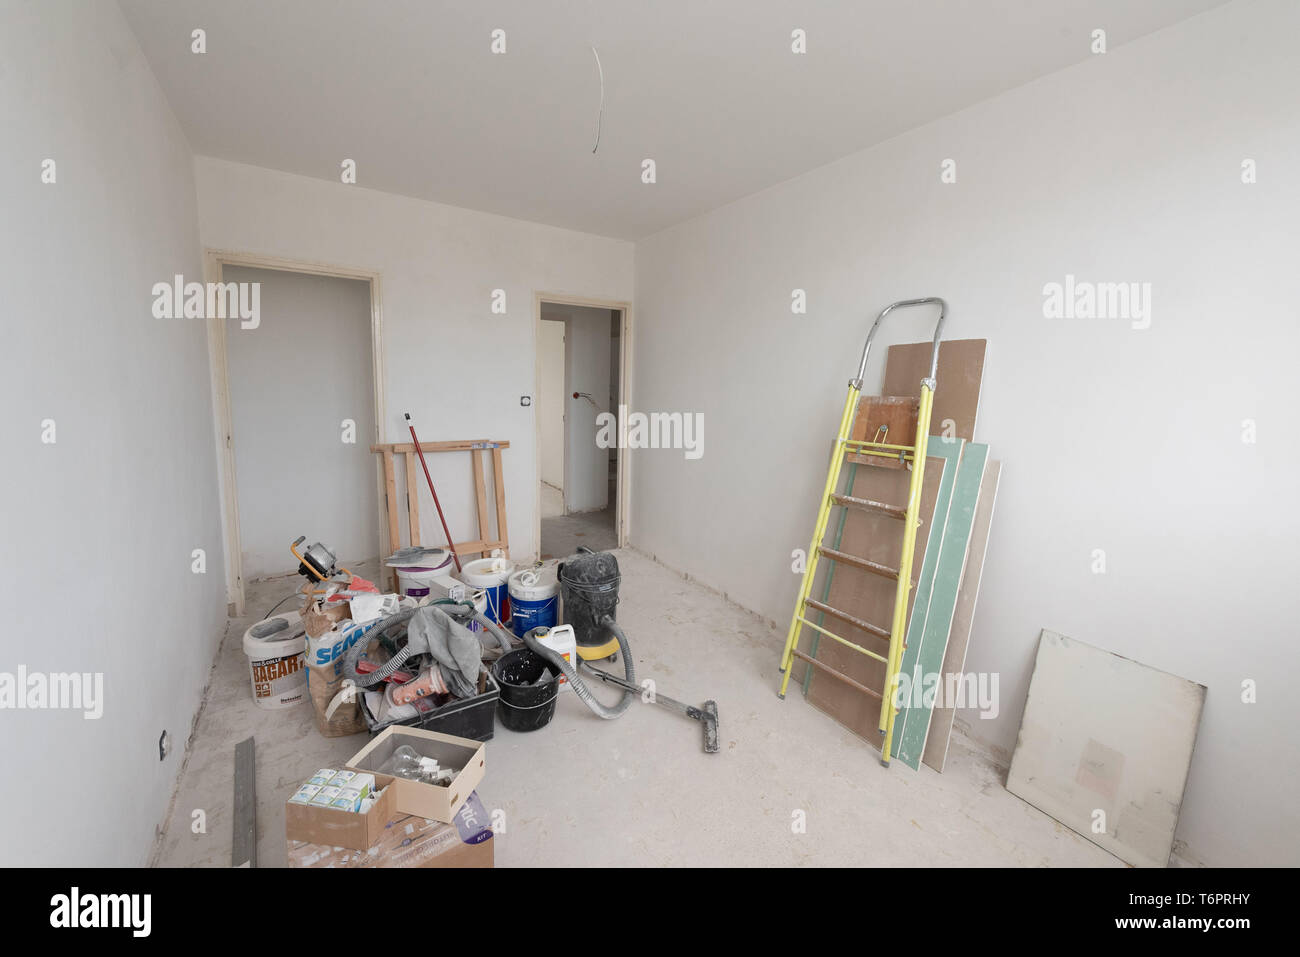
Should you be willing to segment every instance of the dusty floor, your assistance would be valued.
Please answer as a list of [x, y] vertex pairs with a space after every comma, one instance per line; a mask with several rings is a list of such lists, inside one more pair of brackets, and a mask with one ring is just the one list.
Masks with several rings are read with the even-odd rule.
[[[595, 550], [608, 550], [616, 547], [615, 514], [612, 507], [599, 511], [564, 514], [563, 493], [553, 486], [541, 483], [542, 514], [541, 525], [541, 545], [542, 559], [562, 558], [575, 552], [579, 546], [585, 545]], [[611, 484], [611, 502], [616, 492]]]
[[[692, 721], [638, 702], [617, 721], [600, 721], [567, 692], [549, 726], [527, 735], [498, 729], [487, 747], [487, 775], [478, 792], [487, 808], [504, 810], [506, 827], [495, 839], [496, 866], [868, 865], [1123, 866], [1121, 862], [1004, 790], [1004, 773], [963, 737], [954, 737], [946, 772], [880, 766], [877, 752], [794, 694], [782, 703], [775, 694], [782, 635], [762, 620], [634, 551], [621, 550], [622, 598], [618, 615], [635, 650], [637, 678], [654, 677], [663, 693], [697, 704], [714, 697], [720, 710], [721, 753], [704, 755], [700, 727]], [[363, 746], [366, 735], [327, 740], [317, 735], [306, 704], [286, 712], [264, 712], [253, 706], [240, 638], [246, 627], [298, 584], [296, 578], [251, 585], [247, 618], [230, 624], [154, 861], [165, 866], [230, 866], [233, 747], [250, 733], [257, 738], [258, 866], [284, 866], [283, 803], [300, 782], [321, 766], [336, 765]], [[191, 824], [197, 808], [206, 811], [206, 833], [194, 833]], [[799, 816], [807, 823], [803, 833], [791, 827]], [[608, 687], [595, 692], [610, 702]]]
[[564, 515], [563, 490], [545, 482], [540, 482], [541, 504], [541, 515], [543, 519]]

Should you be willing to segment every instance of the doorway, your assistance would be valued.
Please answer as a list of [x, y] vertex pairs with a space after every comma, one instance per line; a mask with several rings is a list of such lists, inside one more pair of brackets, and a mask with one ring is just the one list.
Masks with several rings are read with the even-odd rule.
[[583, 545], [597, 551], [617, 548], [625, 542], [623, 515], [625, 462], [617, 441], [618, 429], [608, 424], [616, 421], [626, 388], [627, 305], [542, 295], [537, 300], [537, 398], [539, 555], [544, 559], [563, 559]]
[[382, 440], [384, 368], [381, 345], [381, 319], [378, 276], [365, 271], [209, 249], [204, 273], [210, 283], [257, 283], [261, 310], [255, 323], [209, 318], [209, 341], [218, 425], [230, 612], [244, 615], [245, 582], [291, 574], [297, 569], [288, 544], [301, 534], [334, 550], [340, 563], [354, 568], [387, 553], [383, 489], [371, 444]]

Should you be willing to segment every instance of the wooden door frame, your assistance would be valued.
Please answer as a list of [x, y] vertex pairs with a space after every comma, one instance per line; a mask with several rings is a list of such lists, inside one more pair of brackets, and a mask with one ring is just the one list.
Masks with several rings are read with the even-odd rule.
[[[541, 377], [541, 354], [538, 345], [540, 341], [543, 302], [554, 304], [597, 308], [621, 312], [618, 406], [630, 406], [632, 355], [632, 303], [625, 301], [595, 298], [571, 294], [536, 291], [534, 295], [534, 330], [535, 386], [540, 387]], [[632, 480], [631, 465], [626, 449], [617, 448], [615, 515], [617, 547], [623, 547], [628, 543], [630, 490]], [[534, 536], [537, 556], [541, 556], [541, 417], [535, 413], [535, 480]], [[535, 390], [533, 407], [537, 407]], [[568, 482], [566, 453], [566, 486]], [[565, 494], [566, 508], [568, 492], [566, 487]]]
[[[208, 317], [207, 329], [223, 509], [225, 540], [228, 611], [233, 616], [244, 615], [245, 601], [232, 417], [231, 413], [226, 328], [231, 319]], [[222, 282], [223, 268], [228, 265], [365, 281], [369, 283], [374, 411], [374, 444], [384, 443], [386, 424], [386, 378], [383, 343], [381, 273], [375, 270], [206, 247], [204, 253], [204, 282]], [[376, 490], [380, 535], [380, 556], [388, 554], [394, 545], [388, 539], [382, 466], [376, 457]]]

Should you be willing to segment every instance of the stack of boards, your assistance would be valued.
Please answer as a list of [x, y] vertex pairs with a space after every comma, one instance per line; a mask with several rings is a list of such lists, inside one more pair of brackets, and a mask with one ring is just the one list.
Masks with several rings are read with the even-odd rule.
[[[942, 772], [955, 715], [954, 693], [961, 685], [1002, 464], [989, 458], [989, 446], [973, 442], [987, 340], [948, 340], [940, 344], [931, 429], [916, 538], [906, 644], [899, 676], [906, 692], [895, 724], [893, 756], [915, 770], [922, 763]], [[884, 627], [870, 630], [856, 626], [845, 616], [824, 624], [843, 637], [883, 656], [887, 653], [896, 582], [845, 562], [823, 562], [810, 596], [858, 621]], [[890, 346], [881, 396], [862, 398], [852, 438], [912, 445], [921, 382], [929, 373], [932, 342]], [[899, 518], [873, 511], [842, 508], [829, 525], [827, 544], [836, 550], [897, 568], [904, 530]], [[880, 700], [806, 665], [794, 672], [810, 702], [878, 749], [882, 744], [878, 728]], [[906, 505], [911, 471], [896, 460], [851, 455], [846, 462], [843, 492], [854, 497], [901, 507]], [[884, 690], [884, 665], [830, 640], [818, 641], [815, 633], [809, 654], [869, 689]]]

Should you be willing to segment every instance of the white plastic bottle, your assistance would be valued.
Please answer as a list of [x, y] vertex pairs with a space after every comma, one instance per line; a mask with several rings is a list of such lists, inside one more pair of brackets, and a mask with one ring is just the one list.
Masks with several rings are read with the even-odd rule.
[[[572, 625], [564, 624], [547, 629], [544, 634], [536, 634], [536, 639], [538, 643], [562, 656], [576, 672], [578, 665], [578, 659], [576, 638]], [[560, 690], [567, 690], [571, 687], [566, 677], [561, 673], [559, 686]], [[541, 632], [542, 628], [535, 631]]]

